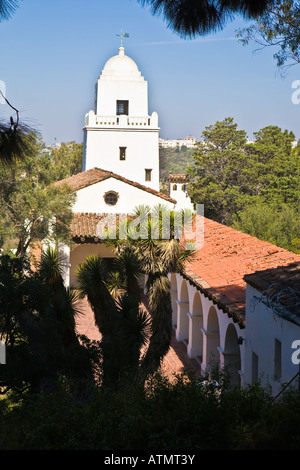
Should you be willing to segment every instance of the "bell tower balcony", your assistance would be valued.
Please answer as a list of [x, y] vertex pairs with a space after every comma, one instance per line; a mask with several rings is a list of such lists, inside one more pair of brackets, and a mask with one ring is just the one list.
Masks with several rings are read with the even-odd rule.
[[143, 117], [137, 117], [124, 115], [106, 116], [99, 115], [95, 114], [93, 110], [90, 110], [85, 117], [85, 128], [102, 129], [130, 129], [137, 130], [158, 129], [158, 116], [156, 112], [154, 112], [150, 115]]

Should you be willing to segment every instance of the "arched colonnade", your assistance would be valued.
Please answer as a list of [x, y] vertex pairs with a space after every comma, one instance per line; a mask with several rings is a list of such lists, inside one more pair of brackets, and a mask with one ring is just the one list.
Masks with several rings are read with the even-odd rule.
[[196, 287], [194, 283], [180, 274], [171, 273], [169, 276], [170, 284], [172, 307], [172, 323], [175, 330], [176, 339], [185, 343], [187, 347], [187, 353], [190, 358], [196, 358], [200, 365], [202, 372], [209, 372], [214, 365], [218, 364], [222, 369], [224, 366], [230, 375], [232, 385], [240, 386], [243, 382], [244, 346], [244, 342], [238, 339], [244, 336], [244, 330], [231, 318], [210, 299], [206, 296]]

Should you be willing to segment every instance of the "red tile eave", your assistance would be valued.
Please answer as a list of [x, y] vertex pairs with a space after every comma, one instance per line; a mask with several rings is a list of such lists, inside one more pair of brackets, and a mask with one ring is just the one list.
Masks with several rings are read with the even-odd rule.
[[204, 225], [204, 242], [202, 247], [198, 250], [196, 258], [186, 264], [184, 276], [195, 285], [221, 309], [231, 315], [242, 327], [245, 322], [246, 276], [262, 270], [266, 276], [256, 280], [256, 285], [260, 282], [261, 286], [265, 285], [267, 273], [271, 271], [272, 277], [277, 268], [300, 262], [300, 256], [276, 246], [206, 218], [202, 216], [201, 221]]

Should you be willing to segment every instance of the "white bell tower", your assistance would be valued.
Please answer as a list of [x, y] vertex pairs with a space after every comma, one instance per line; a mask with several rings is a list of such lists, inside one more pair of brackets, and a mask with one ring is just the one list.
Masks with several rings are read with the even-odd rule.
[[159, 191], [159, 137], [158, 116], [156, 112], [148, 115], [148, 85], [134, 61], [126, 55], [122, 45], [117, 55], [107, 61], [96, 84], [95, 103], [95, 108], [85, 115], [84, 140], [83, 171], [96, 167], [113, 172], [133, 181]]

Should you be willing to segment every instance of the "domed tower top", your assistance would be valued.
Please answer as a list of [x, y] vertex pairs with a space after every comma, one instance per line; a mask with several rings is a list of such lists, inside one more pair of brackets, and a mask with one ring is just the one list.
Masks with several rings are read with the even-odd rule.
[[147, 82], [141, 74], [135, 61], [125, 54], [124, 46], [119, 47], [118, 54], [112, 57], [106, 62], [96, 85], [95, 104], [95, 114], [105, 116], [112, 116], [120, 114], [124, 114], [137, 117], [148, 115], [148, 87]]
[[120, 46], [118, 54], [110, 58], [106, 63], [102, 71], [100, 78], [106, 78], [110, 80], [134, 80], [143, 81], [144, 79], [141, 74], [136, 63], [129, 56], [125, 55], [124, 47]]

